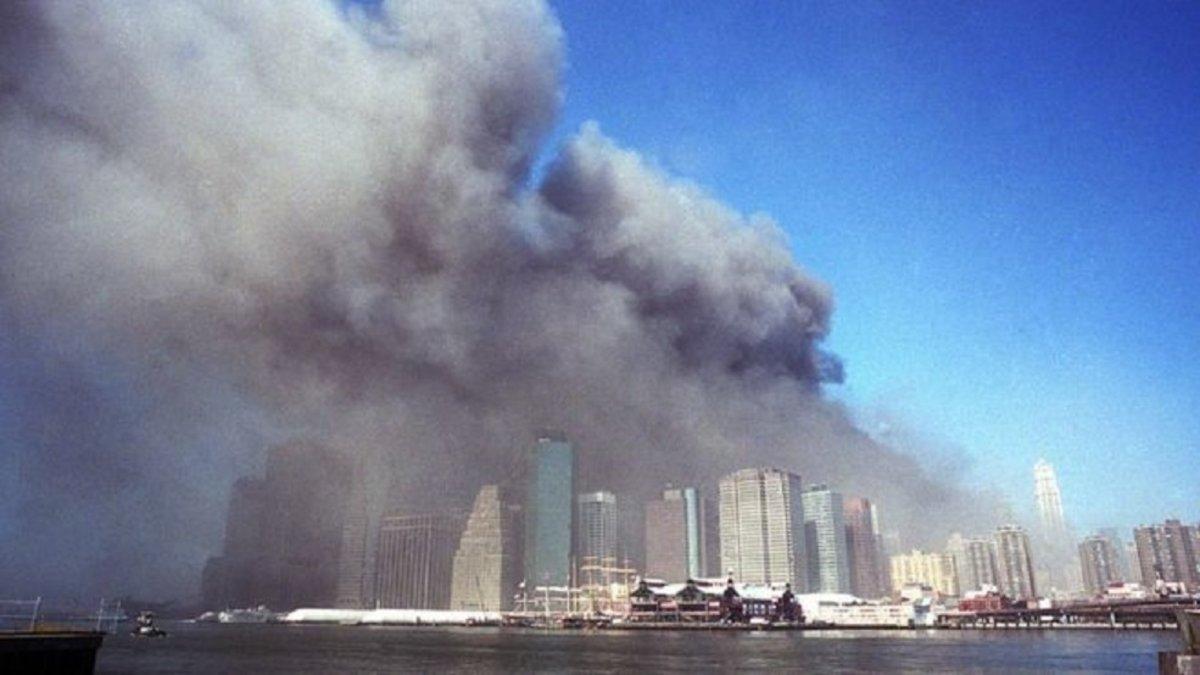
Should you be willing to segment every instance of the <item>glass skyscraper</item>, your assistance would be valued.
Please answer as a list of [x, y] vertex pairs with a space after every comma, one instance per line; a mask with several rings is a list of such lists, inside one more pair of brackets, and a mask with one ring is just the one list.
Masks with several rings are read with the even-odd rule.
[[802, 499], [806, 538], [805, 543], [807, 553], [808, 591], [813, 592], [850, 593], [850, 577], [845, 527], [843, 498], [841, 494], [833, 491], [824, 485], [815, 485], [803, 491]]
[[695, 487], [665, 489], [662, 499], [650, 502], [646, 509], [646, 576], [676, 581], [691, 578], [699, 578], [708, 573], [705, 559], [708, 536], [704, 505]]
[[528, 587], [545, 586], [567, 586], [570, 582], [570, 567], [572, 547], [572, 518], [574, 511], [574, 451], [570, 443], [560, 435], [542, 435], [529, 453], [526, 493], [525, 562], [525, 581]]

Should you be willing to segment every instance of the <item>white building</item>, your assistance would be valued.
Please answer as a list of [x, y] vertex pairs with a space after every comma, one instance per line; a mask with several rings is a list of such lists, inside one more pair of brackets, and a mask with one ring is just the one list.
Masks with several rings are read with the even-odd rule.
[[518, 581], [520, 561], [516, 547], [520, 540], [519, 517], [515, 507], [505, 503], [498, 485], [487, 485], [479, 490], [453, 560], [450, 610], [502, 611], [511, 607], [511, 599]]
[[960, 593], [955, 556], [948, 553], [924, 552], [914, 548], [910, 553], [890, 556], [892, 583], [897, 593], [909, 585], [924, 585], [930, 587], [939, 594], [947, 596], [958, 596]]
[[1047, 532], [1057, 533], [1065, 531], [1066, 527], [1060, 490], [1055, 471], [1052, 465], [1042, 459], [1034, 465], [1035, 501], [1041, 525]]
[[720, 555], [722, 570], [742, 582], [758, 584], [792, 583], [794, 588], [801, 589], [805, 583], [805, 552], [804, 519], [799, 476], [785, 471], [765, 468], [761, 469], [745, 469], [723, 477], [719, 484], [719, 511]]

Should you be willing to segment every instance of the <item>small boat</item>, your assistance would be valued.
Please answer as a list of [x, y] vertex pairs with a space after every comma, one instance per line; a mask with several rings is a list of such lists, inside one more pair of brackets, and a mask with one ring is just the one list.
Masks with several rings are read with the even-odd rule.
[[137, 616], [135, 628], [131, 633], [134, 637], [147, 637], [152, 638], [167, 636], [167, 632], [154, 625], [154, 613], [149, 611], [143, 611]]

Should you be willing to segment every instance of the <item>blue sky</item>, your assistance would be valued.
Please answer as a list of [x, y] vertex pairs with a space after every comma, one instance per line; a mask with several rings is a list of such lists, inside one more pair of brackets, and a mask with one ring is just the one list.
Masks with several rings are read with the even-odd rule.
[[554, 136], [557, 143], [591, 118], [622, 144], [640, 150], [668, 172], [690, 178], [740, 210], [768, 212], [788, 233], [798, 261], [835, 288], [838, 306], [830, 346], [847, 361], [848, 382], [831, 393], [859, 406], [897, 411], [909, 424], [962, 447], [972, 466], [964, 480], [995, 484], [1022, 510], [1032, 501], [1032, 464], [1041, 456], [1057, 465], [1069, 518], [1082, 528], [1127, 526], [1173, 516], [1200, 521], [1200, 295], [1200, 3], [872, 3], [742, 2], [707, 3], [554, 1], [564, 27], [568, 53], [565, 113]]

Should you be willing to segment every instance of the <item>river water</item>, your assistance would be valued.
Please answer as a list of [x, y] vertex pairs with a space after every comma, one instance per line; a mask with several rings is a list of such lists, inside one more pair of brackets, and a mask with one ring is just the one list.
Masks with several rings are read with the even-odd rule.
[[439, 628], [178, 624], [164, 623], [170, 635], [162, 639], [139, 639], [123, 634], [109, 636], [98, 656], [97, 673], [334, 673], [385, 672], [489, 673], [498, 672], [648, 672], [718, 670], [848, 673], [881, 672], [897, 673], [1156, 672], [1157, 651], [1178, 649], [1177, 632], [1088, 630], [926, 631], [685, 632], [551, 631], [487, 628]]

